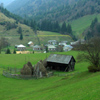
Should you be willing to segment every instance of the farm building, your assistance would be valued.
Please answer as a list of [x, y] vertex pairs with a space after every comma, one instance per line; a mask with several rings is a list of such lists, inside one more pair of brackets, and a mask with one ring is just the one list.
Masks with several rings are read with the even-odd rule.
[[49, 39], [48, 44], [52, 45], [56, 45], [57, 43], [57, 41], [55, 40], [50, 40]]
[[66, 46], [66, 43], [59, 43], [58, 45], [63, 47]]
[[42, 50], [42, 47], [38, 45], [34, 45], [36, 46], [33, 46], [33, 50], [35, 51], [39, 51]]
[[51, 51], [56, 51], [56, 47], [53, 45], [48, 45], [48, 50]]
[[32, 47], [33, 46], [34, 46], [33, 42], [31, 40], [29, 43], [28, 41], [28, 46]]
[[63, 47], [64, 52], [65, 51], [69, 51], [72, 50], [73, 47], [71, 45], [67, 45]]
[[47, 59], [47, 64], [48, 68], [52, 69], [50, 70], [64, 71], [73, 71], [74, 70], [75, 62], [76, 62], [73, 56], [67, 55], [55, 54], [51, 54]]
[[17, 46], [17, 50], [20, 51], [24, 51], [26, 48], [27, 47], [21, 44]]

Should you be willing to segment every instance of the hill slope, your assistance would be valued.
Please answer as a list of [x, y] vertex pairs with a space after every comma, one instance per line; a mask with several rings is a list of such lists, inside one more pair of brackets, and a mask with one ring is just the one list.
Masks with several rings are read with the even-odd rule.
[[[3, 69], [3, 67], [0, 67], [0, 86], [1, 84], [0, 91], [0, 100], [32, 100], [34, 97], [34, 100], [99, 100], [100, 98], [100, 72], [94, 73], [89, 73], [87, 70], [88, 63], [86, 62], [79, 62], [78, 64], [76, 61], [75, 70], [74, 72], [56, 72], [54, 76], [47, 78], [37, 79], [25, 80], [9, 78], [5, 77], [2, 75]], [[50, 54], [44, 54], [42, 53], [38, 54], [34, 53], [36, 54], [17, 55], [11, 54], [13, 55], [7, 55], [1, 54], [0, 57], [0, 65], [5, 66], [6, 69], [9, 65], [9, 67], [22, 68], [25, 63], [25, 59], [27, 56], [27, 61], [29, 61], [33, 63], [31, 64], [35, 64], [41, 59], [39, 58], [44, 59]], [[73, 51], [69, 51], [71, 52], [61, 52], [63, 53], [61, 54], [72, 55], [76, 58], [76, 57], [79, 52]], [[64, 74], [66, 76], [58, 76], [58, 73], [62, 75]]]
[[[8, 39], [8, 41], [11, 45], [12, 46], [16, 45], [17, 44], [21, 44], [28, 45], [26, 44], [30, 41], [33, 41], [35, 45], [36, 44], [39, 44], [39, 42], [36, 35], [35, 34], [33, 30], [34, 29], [30, 29], [32, 28], [24, 24], [19, 23], [21, 22], [16, 23], [16, 20], [10, 17], [5, 16], [1, 11], [0, 13], [0, 37], [4, 37]], [[70, 40], [72, 39], [68, 36], [63, 36], [59, 34], [61, 33], [49, 32], [43, 31], [39, 31], [37, 32], [38, 36], [39, 40], [40, 40], [41, 44], [46, 44], [48, 40], [56, 39], [58, 41], [67, 40], [65, 39]], [[22, 28], [23, 40], [19, 40], [20, 34], [18, 32], [19, 27], [20, 27]], [[12, 27], [13, 25], [15, 25], [18, 27]], [[9, 27], [10, 25], [11, 27], [10, 29], [8, 29]]]
[[6, 8], [8, 9], [12, 12], [22, 16], [26, 15], [27, 16], [28, 14], [28, 17], [32, 17], [37, 20], [39, 21], [41, 19], [50, 19], [54, 21], [56, 20], [61, 21], [76, 19], [83, 16], [91, 14], [100, 13], [100, 1], [98, 0], [63, 0], [63, 3], [62, 0], [54, 0], [56, 1], [50, 0], [24, 0], [24, 2], [19, 0], [16, 0]]

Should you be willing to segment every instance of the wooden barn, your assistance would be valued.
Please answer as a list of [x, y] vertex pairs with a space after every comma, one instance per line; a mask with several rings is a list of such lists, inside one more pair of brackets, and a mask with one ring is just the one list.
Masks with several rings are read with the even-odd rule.
[[75, 62], [76, 62], [73, 56], [67, 55], [55, 54], [51, 54], [47, 59], [47, 64], [48, 68], [52, 69], [50, 70], [64, 71], [73, 71], [74, 70]]

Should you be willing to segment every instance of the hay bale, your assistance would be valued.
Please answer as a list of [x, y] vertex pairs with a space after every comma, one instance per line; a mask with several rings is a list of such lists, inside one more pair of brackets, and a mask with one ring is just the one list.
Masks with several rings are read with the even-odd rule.
[[45, 75], [46, 77], [47, 73], [46, 69], [41, 61], [40, 61], [35, 65], [34, 70], [34, 72], [39, 75], [40, 73], [41, 72], [44, 77]]
[[46, 60], [48, 59], [44, 59], [42, 62], [45, 68], [47, 67], [47, 61]]
[[34, 70], [31, 63], [29, 62], [26, 64], [25, 64], [21, 70], [21, 75], [33, 75]]

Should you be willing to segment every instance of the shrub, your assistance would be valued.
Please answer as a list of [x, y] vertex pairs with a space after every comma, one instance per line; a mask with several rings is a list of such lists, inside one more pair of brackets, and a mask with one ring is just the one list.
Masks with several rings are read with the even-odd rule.
[[89, 72], [95, 72], [100, 71], [100, 67], [96, 67], [91, 65], [91, 66], [88, 67]]
[[16, 54], [16, 50], [14, 48], [13, 54]]

